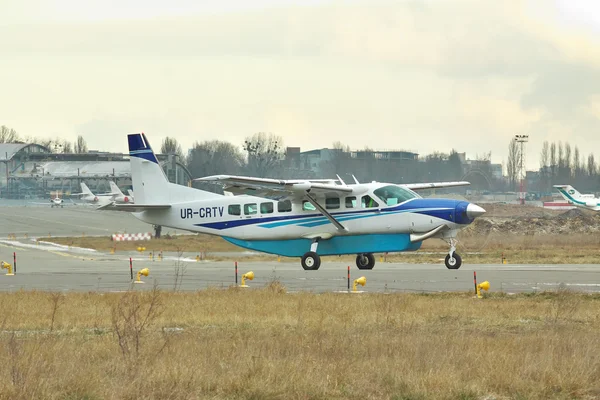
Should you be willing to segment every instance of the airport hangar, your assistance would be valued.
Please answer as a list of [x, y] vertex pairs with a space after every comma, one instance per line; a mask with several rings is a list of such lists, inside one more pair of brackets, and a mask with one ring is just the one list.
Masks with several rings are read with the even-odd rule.
[[[39, 144], [31, 143], [0, 143], [0, 197], [16, 199], [37, 198], [45, 198], [58, 191], [64, 196], [81, 192], [80, 182], [85, 182], [94, 193], [103, 193], [110, 192], [109, 181], [113, 181], [126, 193], [126, 189], [131, 189], [131, 174], [128, 154], [91, 151], [84, 153], [53, 153], [49, 148]], [[176, 155], [168, 155], [158, 154], [157, 157], [170, 182], [188, 186], [193, 178], [185, 166], [178, 160]]]

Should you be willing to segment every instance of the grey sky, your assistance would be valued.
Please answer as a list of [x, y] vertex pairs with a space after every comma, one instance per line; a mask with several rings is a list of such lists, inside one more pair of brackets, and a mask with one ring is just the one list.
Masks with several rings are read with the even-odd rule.
[[503, 161], [509, 140], [517, 133], [530, 135], [528, 166], [536, 167], [542, 140], [567, 140], [585, 153], [600, 153], [600, 4], [591, 1], [392, 1], [258, 0], [254, 1], [62, 0], [0, 0], [0, 122], [30, 136], [62, 136], [72, 139], [83, 133], [91, 148], [126, 151], [125, 132], [145, 131], [156, 148], [165, 135], [175, 136], [187, 147], [195, 140], [224, 139], [240, 144], [247, 135], [263, 130], [282, 135], [286, 144], [306, 149], [329, 146], [339, 139], [354, 148], [405, 148], [423, 154], [455, 148], [473, 157], [491, 150], [493, 161]]

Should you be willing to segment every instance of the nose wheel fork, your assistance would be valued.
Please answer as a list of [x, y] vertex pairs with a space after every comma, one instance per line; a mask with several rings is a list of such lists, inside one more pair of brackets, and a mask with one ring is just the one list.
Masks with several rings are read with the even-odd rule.
[[458, 253], [456, 253], [456, 245], [458, 241], [456, 238], [451, 238], [446, 241], [450, 247], [449, 253], [445, 256], [445, 264], [448, 269], [459, 269], [462, 264], [462, 259]]

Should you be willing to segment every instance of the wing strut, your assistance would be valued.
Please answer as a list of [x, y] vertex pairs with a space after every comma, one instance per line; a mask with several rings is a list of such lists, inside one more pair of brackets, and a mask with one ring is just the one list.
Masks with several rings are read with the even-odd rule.
[[306, 192], [305, 195], [310, 203], [322, 214], [339, 230], [342, 231], [347, 232], [347, 229], [339, 222], [327, 211], [316, 200], [310, 193]]

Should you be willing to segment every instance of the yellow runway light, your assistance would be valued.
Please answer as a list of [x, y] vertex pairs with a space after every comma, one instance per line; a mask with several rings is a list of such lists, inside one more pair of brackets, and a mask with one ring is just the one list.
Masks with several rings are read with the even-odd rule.
[[147, 268], [145, 268], [137, 272], [137, 277], [135, 283], [143, 283], [145, 282], [141, 281], [141, 275], [143, 275], [147, 277], [149, 274], [149, 269]]
[[254, 275], [253, 271], [250, 271], [245, 274], [242, 275], [242, 282], [240, 286], [241, 287], [247, 287], [249, 286], [245, 284], [245, 279], [252, 280], [254, 279]]
[[488, 291], [490, 287], [490, 283], [487, 281], [485, 281], [477, 285], [477, 296], [478, 298], [482, 298], [481, 291], [481, 289]]
[[367, 277], [363, 276], [362, 277], [355, 279], [353, 283], [353, 292], [356, 292], [357, 290], [357, 284], [359, 284], [364, 287], [366, 283], [366, 278]]

